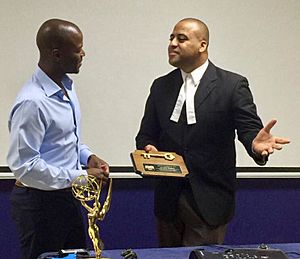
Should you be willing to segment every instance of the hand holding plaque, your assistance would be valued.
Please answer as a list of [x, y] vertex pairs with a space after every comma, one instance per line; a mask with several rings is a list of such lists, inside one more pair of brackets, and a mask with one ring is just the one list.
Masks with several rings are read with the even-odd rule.
[[184, 162], [183, 158], [179, 155], [173, 152], [167, 152], [155, 151], [147, 152], [143, 150], [136, 150], [130, 154], [133, 165], [135, 172], [144, 176], [152, 176], [175, 177], [184, 177], [189, 173]]

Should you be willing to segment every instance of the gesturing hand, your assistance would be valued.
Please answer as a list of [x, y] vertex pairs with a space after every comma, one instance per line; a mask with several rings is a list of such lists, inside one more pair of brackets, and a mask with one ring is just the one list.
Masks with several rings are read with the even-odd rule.
[[286, 144], [290, 143], [290, 140], [286, 138], [279, 137], [273, 136], [270, 132], [270, 131], [277, 122], [277, 120], [273, 119], [263, 128], [261, 129], [253, 141], [252, 146], [253, 151], [257, 154], [263, 156], [268, 156], [268, 155], [273, 153], [275, 149], [277, 150], [281, 150], [283, 145]]

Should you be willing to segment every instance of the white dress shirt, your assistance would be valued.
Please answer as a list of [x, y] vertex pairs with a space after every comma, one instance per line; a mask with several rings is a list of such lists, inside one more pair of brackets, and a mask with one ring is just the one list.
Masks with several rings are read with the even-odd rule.
[[173, 112], [170, 118], [170, 120], [175, 121], [173, 122], [178, 122], [182, 109], [185, 101], [186, 103], [187, 124], [195, 124], [196, 122], [194, 99], [195, 94], [200, 83], [200, 81], [207, 68], [209, 63], [207, 59], [204, 64], [192, 71], [191, 73], [187, 73], [182, 70], [181, 69], [181, 73], [183, 81]]

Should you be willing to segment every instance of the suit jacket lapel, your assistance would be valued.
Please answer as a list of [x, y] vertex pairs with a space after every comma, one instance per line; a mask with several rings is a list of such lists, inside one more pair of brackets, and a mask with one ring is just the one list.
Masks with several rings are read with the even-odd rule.
[[214, 88], [215, 86], [216, 88], [216, 82], [217, 78], [216, 73], [216, 68], [209, 60], [209, 64], [198, 86], [197, 90], [195, 94], [195, 107], [198, 107], [207, 97]]
[[169, 81], [169, 85], [167, 89], [168, 89], [166, 101], [168, 104], [167, 106], [172, 110], [171, 113], [172, 113], [176, 103], [181, 87], [183, 83], [181, 73], [179, 68], [178, 70], [177, 68], [176, 73], [173, 78]]

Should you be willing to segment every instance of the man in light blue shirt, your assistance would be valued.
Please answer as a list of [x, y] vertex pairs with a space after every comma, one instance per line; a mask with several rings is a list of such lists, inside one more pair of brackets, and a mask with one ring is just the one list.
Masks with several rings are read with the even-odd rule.
[[[66, 74], [71, 73], [78, 73], [85, 53], [83, 49], [83, 35], [79, 28], [73, 23], [57, 19], [52, 19], [43, 23], [38, 32], [36, 39], [40, 54], [40, 59], [36, 70], [31, 79], [23, 87], [17, 97], [10, 114], [9, 120], [10, 144], [7, 159], [8, 164], [17, 179], [11, 198], [13, 219], [15, 220], [21, 245], [22, 259], [36, 259], [41, 253], [69, 248], [85, 248], [85, 232], [80, 211], [80, 203], [73, 196], [70, 188], [73, 181], [80, 175], [92, 175], [107, 182], [109, 174], [109, 167], [107, 163], [92, 153], [90, 149], [80, 141], [80, 108], [73, 82]], [[82, 165], [87, 166], [87, 170], [82, 170]]]

